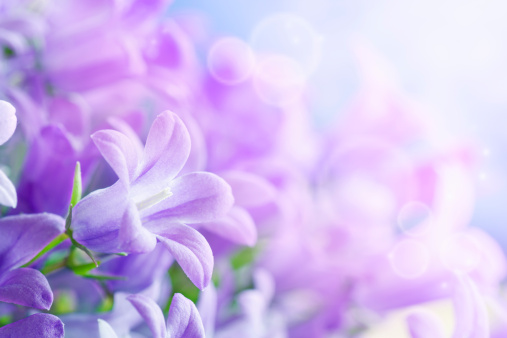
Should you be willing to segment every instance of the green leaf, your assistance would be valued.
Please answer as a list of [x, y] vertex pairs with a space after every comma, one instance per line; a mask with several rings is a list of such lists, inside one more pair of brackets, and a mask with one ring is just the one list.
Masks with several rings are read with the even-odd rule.
[[102, 274], [82, 274], [84, 275], [80, 275], [85, 278], [99, 280], [99, 281], [110, 280], [127, 280], [127, 277], [121, 276], [110, 275]]
[[193, 302], [196, 303], [200, 294], [200, 290], [191, 282], [177, 262], [172, 264], [169, 270], [169, 274], [172, 286], [172, 291], [170, 296], [164, 307], [164, 313], [167, 314], [169, 310], [173, 297], [175, 293], [180, 293]]
[[82, 177], [81, 172], [80, 161], [76, 162], [74, 177], [73, 186], [70, 204], [72, 208], [73, 207], [81, 200], [82, 194]]
[[112, 310], [114, 306], [114, 298], [111, 294], [107, 294], [106, 296], [99, 306], [98, 305], [97, 312], [99, 313], [108, 312], [112, 311]]
[[5, 59], [7, 59], [11, 58], [15, 56], [15, 53], [13, 49], [8, 46], [4, 46], [3, 49], [3, 55]]
[[256, 245], [255, 247], [246, 247], [240, 250], [234, 254], [231, 258], [231, 265], [234, 270], [237, 270], [253, 262], [259, 251], [259, 249]]
[[74, 312], [77, 307], [77, 301], [76, 297], [72, 291], [68, 290], [60, 290], [54, 294], [54, 300], [50, 310], [50, 313], [57, 315], [61, 315]]
[[[90, 271], [96, 268], [95, 262], [94, 264], [93, 262], [91, 263], [84, 264], [73, 266], [68, 266], [75, 274], [83, 276], [87, 274]], [[98, 262], [99, 264], [101, 263], [99, 262]]]

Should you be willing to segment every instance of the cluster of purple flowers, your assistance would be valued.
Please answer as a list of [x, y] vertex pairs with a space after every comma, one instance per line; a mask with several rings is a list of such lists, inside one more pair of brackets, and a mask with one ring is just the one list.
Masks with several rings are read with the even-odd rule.
[[[507, 308], [499, 289], [507, 267], [501, 248], [483, 231], [468, 226], [474, 203], [474, 181], [477, 150], [469, 145], [442, 141], [445, 134], [420, 114], [421, 108], [382, 78], [382, 63], [366, 50], [358, 50], [358, 62], [363, 86], [338, 119], [322, 130], [312, 127], [310, 96], [299, 82], [295, 96], [292, 86], [269, 85], [261, 95], [257, 84], [267, 81], [264, 73], [244, 73], [244, 52], [213, 53], [216, 68], [208, 72], [199, 55], [213, 39], [189, 16], [172, 17], [168, 0], [95, 0], [48, 1], [12, 0], [0, 4], [1, 81], [0, 86], [0, 203], [3, 207], [0, 222], [0, 337], [260, 337], [396, 337], [390, 323], [414, 337], [503, 337], [507, 332]], [[270, 55], [249, 55], [251, 64]]]

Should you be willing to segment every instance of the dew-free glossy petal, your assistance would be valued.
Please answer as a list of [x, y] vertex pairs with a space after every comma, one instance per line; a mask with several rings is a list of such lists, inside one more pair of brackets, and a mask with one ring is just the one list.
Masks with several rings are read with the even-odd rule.
[[119, 250], [123, 252], [132, 253], [144, 253], [152, 251], [155, 247], [157, 241], [155, 236], [145, 228], [143, 226], [137, 209], [134, 203], [130, 201], [124, 214], [121, 223], [119, 233]]
[[136, 295], [132, 295], [127, 298], [133, 305], [146, 322], [152, 333], [154, 338], [166, 338], [166, 326], [164, 317], [162, 312], [160, 308], [155, 301], [148, 297], [138, 294]]
[[64, 326], [60, 319], [54, 315], [42, 313], [35, 314], [7, 325], [0, 328], [0, 337], [5, 337], [14, 338], [18, 337], [29, 338], [64, 338]]
[[10, 139], [16, 129], [17, 119], [15, 114], [16, 110], [10, 103], [2, 100], [0, 100], [0, 145], [4, 144], [8, 140]]
[[213, 256], [211, 249], [205, 238], [196, 230], [183, 224], [173, 223], [169, 224], [161, 220], [159, 220], [146, 225], [150, 230], [158, 235], [157, 238], [170, 252], [192, 282], [201, 290], [207, 286], [211, 278], [214, 263]]
[[53, 301], [53, 294], [50, 286], [44, 275], [37, 270], [29, 268], [19, 268], [2, 274], [0, 281], [0, 301], [10, 303], [26, 306], [43, 310], [49, 310]]
[[120, 224], [128, 204], [128, 200], [127, 191], [124, 185], [119, 181], [112, 186], [105, 189], [95, 191], [81, 200], [73, 209], [72, 224], [73, 236], [75, 240], [93, 250], [101, 252], [119, 252], [118, 247], [119, 242], [118, 233], [120, 229]]
[[206, 172], [194, 172], [182, 176], [172, 181], [169, 187], [172, 195], [144, 212], [141, 217], [151, 220], [163, 218], [170, 222], [195, 223], [211, 221], [215, 220], [226, 215], [232, 206], [234, 201], [230, 186], [221, 178], [214, 174]]
[[257, 175], [246, 172], [234, 170], [226, 172], [220, 175], [231, 185], [236, 204], [243, 207], [253, 207], [262, 205], [267, 203], [273, 201], [276, 195], [276, 190], [268, 181]]
[[15, 186], [13, 184], [3, 171], [0, 170], [0, 204], [9, 207], [15, 208], [17, 204], [17, 195]]
[[101, 130], [94, 133], [91, 137], [97, 147], [105, 159], [118, 176], [120, 180], [126, 184], [129, 184], [135, 173], [138, 161], [136, 147], [135, 143], [130, 140], [126, 135], [114, 130]]
[[111, 326], [105, 321], [101, 319], [98, 319], [99, 334], [100, 338], [118, 338], [118, 337]]
[[64, 219], [59, 216], [46, 213], [41, 214], [23, 215], [10, 216], [0, 219], [0, 255], [0, 275], [4, 272], [24, 264], [31, 260], [38, 253], [52, 240], [64, 231], [65, 223]]
[[243, 208], [234, 205], [226, 216], [218, 220], [210, 222], [206, 222], [199, 225], [200, 227], [205, 229], [231, 241], [237, 244], [250, 246], [254, 246], [257, 240], [257, 229], [253, 220], [249, 213]]
[[193, 302], [177, 292], [173, 297], [167, 320], [167, 326], [168, 336], [174, 338], [194, 338], [205, 337], [202, 321], [198, 311]]
[[144, 157], [142, 162], [139, 176], [135, 181], [132, 187], [134, 194], [139, 189], [143, 190], [148, 189], [155, 189], [163, 182], [167, 182], [174, 178], [182, 169], [190, 153], [190, 136], [185, 126], [179, 117], [172, 113], [167, 111], [158, 115], [152, 125], [148, 135], [144, 151]]

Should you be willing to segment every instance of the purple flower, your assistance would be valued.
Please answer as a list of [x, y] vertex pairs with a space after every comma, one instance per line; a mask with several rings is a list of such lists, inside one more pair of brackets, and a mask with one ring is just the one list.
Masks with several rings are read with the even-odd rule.
[[0, 328], [0, 337], [14, 337], [37, 338], [57, 338], [64, 337], [64, 328], [63, 324], [58, 317], [50, 314], [38, 313], [17, 321]]
[[53, 294], [47, 280], [43, 274], [37, 270], [29, 268], [17, 268], [27, 263], [53, 239], [64, 231], [64, 221], [61, 217], [50, 214], [36, 214], [34, 215], [20, 215], [7, 217], [0, 219], [0, 253], [0, 301], [46, 310], [50, 309], [53, 299]]
[[211, 276], [213, 261], [212, 253], [208, 243], [200, 233], [187, 225], [211, 221], [225, 215], [234, 203], [230, 186], [222, 179], [213, 174], [204, 172], [193, 172], [178, 177], [190, 153], [190, 140], [188, 132], [181, 120], [172, 112], [163, 112], [153, 122], [143, 151], [140, 141], [113, 130], [101, 130], [92, 135], [93, 140], [106, 160], [120, 179], [111, 187], [96, 191], [83, 199], [73, 210], [72, 223], [73, 236], [80, 243], [95, 251], [112, 252], [142, 253], [152, 251], [158, 241], [168, 249], [194, 284], [202, 289], [207, 285]]
[[[198, 311], [194, 304], [182, 295], [178, 293], [173, 297], [169, 311], [167, 322], [165, 322], [163, 314], [160, 308], [151, 298], [141, 295], [132, 295], [127, 298], [134, 306], [146, 322], [154, 338], [163, 338], [167, 337], [176, 338], [196, 338], [205, 336], [202, 322]], [[100, 338], [117, 338], [116, 334], [110, 325], [106, 322], [99, 319], [99, 324]]]
[[[16, 128], [17, 120], [15, 113], [15, 108], [9, 103], [5, 101], [0, 101], [0, 145], [4, 144], [8, 140], [10, 139], [14, 132]], [[15, 188], [13, 184], [4, 172], [0, 170], [0, 204], [10, 207], [16, 207], [17, 203], [17, 196]]]

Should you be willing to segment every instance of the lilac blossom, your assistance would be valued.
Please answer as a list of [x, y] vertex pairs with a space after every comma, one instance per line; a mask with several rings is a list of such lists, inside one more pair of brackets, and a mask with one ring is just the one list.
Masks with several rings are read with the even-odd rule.
[[221, 217], [229, 210], [233, 202], [229, 186], [219, 177], [210, 173], [196, 172], [177, 177], [189, 155], [190, 143], [188, 132], [179, 118], [170, 112], [166, 112], [159, 115], [153, 123], [143, 152], [139, 140], [131, 139], [119, 132], [111, 130], [99, 131], [91, 137], [119, 178], [118, 182], [108, 188], [96, 191], [86, 197], [73, 209], [72, 222], [73, 236], [77, 241], [93, 250], [104, 252], [121, 252], [138, 253], [152, 251], [158, 241], [167, 248], [179, 263], [192, 281], [200, 288], [204, 288], [210, 279], [213, 260], [211, 250], [204, 237], [187, 224], [209, 221]]
[[[192, 302], [177, 292], [172, 299], [167, 320], [167, 323], [160, 308], [152, 299], [142, 295], [132, 295], [127, 298], [143, 318], [148, 326], [152, 334], [151, 337], [158, 338], [164, 338], [168, 337], [175, 338], [194, 338], [205, 337], [203, 325], [198, 310]], [[116, 338], [118, 337], [110, 325], [105, 321], [98, 319], [100, 338]]]

